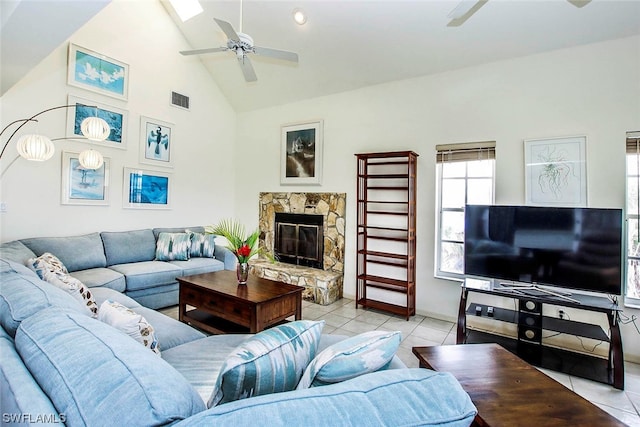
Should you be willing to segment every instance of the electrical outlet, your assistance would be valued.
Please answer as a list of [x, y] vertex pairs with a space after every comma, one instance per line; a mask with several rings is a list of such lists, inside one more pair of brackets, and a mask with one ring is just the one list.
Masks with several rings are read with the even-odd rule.
[[0, 212], [4, 213], [7, 212], [7, 203], [3, 202], [0, 202]]

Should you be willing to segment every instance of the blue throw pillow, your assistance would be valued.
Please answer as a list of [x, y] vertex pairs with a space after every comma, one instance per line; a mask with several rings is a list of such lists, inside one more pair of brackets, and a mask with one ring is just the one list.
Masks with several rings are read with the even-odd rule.
[[224, 403], [255, 396], [294, 390], [300, 379], [305, 368], [314, 357], [325, 321], [296, 321], [272, 328], [259, 333], [236, 348], [226, 359], [221, 369], [207, 406], [211, 407]]
[[188, 260], [190, 256], [191, 238], [191, 233], [166, 233], [164, 232], [159, 234], [156, 246], [156, 250], [155, 259], [159, 261], [170, 261], [177, 260], [184, 261]]
[[214, 257], [215, 243], [215, 239], [217, 236], [213, 234], [197, 233], [192, 233], [191, 242], [190, 257], [205, 257], [212, 258]]
[[401, 340], [401, 332], [371, 331], [341, 341], [327, 348], [315, 357], [307, 367], [296, 389], [301, 389], [341, 382], [368, 373], [374, 372], [387, 367], [396, 353]]

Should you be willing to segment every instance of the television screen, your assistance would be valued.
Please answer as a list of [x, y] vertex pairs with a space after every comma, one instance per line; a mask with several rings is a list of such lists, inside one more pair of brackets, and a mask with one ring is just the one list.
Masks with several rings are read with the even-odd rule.
[[516, 282], [530, 283], [619, 295], [622, 289], [622, 243], [623, 223], [622, 209], [473, 205], [467, 205], [465, 209], [464, 266], [465, 275], [499, 279]]

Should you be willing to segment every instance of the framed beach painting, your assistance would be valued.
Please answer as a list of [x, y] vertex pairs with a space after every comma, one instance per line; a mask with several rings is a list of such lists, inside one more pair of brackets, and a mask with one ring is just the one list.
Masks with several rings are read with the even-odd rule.
[[304, 185], [320, 185], [322, 177], [323, 128], [323, 120], [285, 125], [281, 127], [281, 184]]
[[129, 70], [129, 66], [122, 62], [74, 44], [70, 42], [68, 57], [68, 84], [123, 100], [127, 100], [128, 96]]
[[165, 167], [173, 167], [173, 158], [172, 153], [175, 136], [174, 125], [160, 120], [142, 116], [140, 127], [140, 162], [142, 163]]
[[171, 179], [170, 174], [162, 172], [137, 169], [138, 168], [124, 168], [123, 191], [123, 207], [127, 208], [144, 209], [169, 209], [171, 197]]
[[552, 206], [566, 206], [587, 207], [586, 145], [586, 135], [560, 138], [524, 140], [525, 162], [525, 189], [527, 205]]
[[[126, 138], [128, 123], [128, 111], [98, 102], [69, 95], [68, 98], [68, 105], [75, 105], [75, 108], [69, 108], [67, 114], [67, 125], [66, 134], [68, 138], [72, 138], [76, 137], [85, 139], [86, 142], [93, 143], [116, 148], [126, 149]], [[108, 124], [110, 128], [110, 135], [103, 141], [94, 141], [86, 139], [81, 132], [81, 124], [84, 118], [96, 116], [105, 120]]]
[[61, 203], [67, 205], [109, 205], [110, 159], [105, 157], [104, 162], [101, 168], [95, 170], [83, 168], [80, 164], [78, 153], [69, 152], [63, 151], [62, 156]]

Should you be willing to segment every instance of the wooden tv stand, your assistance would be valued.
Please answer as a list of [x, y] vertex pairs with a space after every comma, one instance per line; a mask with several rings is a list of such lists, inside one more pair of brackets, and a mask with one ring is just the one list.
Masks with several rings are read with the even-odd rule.
[[[621, 310], [616, 302], [604, 297], [580, 294], [573, 294], [565, 298], [560, 297], [533, 289], [514, 290], [510, 283], [506, 284], [496, 279], [484, 279], [466, 278], [463, 283], [459, 307], [457, 329], [457, 344], [496, 342], [533, 365], [608, 384], [620, 390], [624, 389], [624, 367], [622, 343], [618, 319]], [[543, 343], [542, 336], [543, 331], [549, 331], [582, 337], [609, 343], [608, 359], [548, 346]], [[609, 335], [598, 325], [542, 315], [545, 304], [606, 314], [609, 326]], [[467, 328], [467, 316], [478, 316], [517, 325], [518, 332], [517, 337], [509, 337]], [[518, 310], [493, 307], [493, 315], [488, 314], [489, 305], [469, 302], [469, 293], [478, 293], [515, 299], [518, 303]]]

